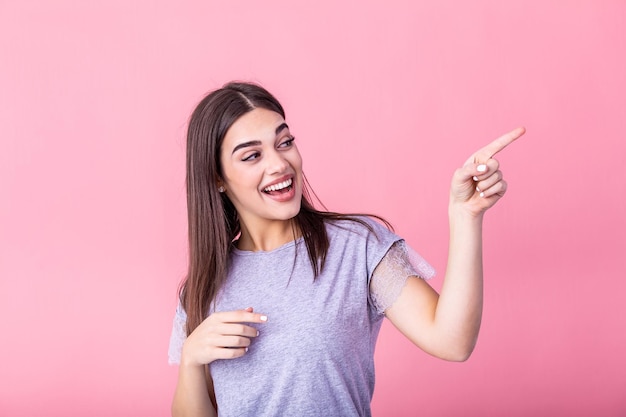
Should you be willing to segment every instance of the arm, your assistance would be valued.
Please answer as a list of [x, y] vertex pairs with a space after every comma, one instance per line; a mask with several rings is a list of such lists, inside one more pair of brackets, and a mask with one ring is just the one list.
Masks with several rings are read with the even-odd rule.
[[211, 377], [207, 366], [203, 365], [198, 366], [194, 366], [190, 364], [185, 364], [181, 361], [179, 371], [177, 384], [172, 405], [172, 416], [197, 416], [216, 417], [217, 415], [214, 399], [214, 391]]
[[449, 208], [450, 237], [448, 263], [440, 296], [424, 281], [413, 277], [409, 278], [399, 297], [385, 313], [392, 323], [415, 344], [430, 354], [447, 360], [464, 361], [471, 355], [477, 339], [481, 321], [483, 301], [482, 228], [483, 213], [498, 201], [506, 190], [506, 183], [502, 178], [498, 163], [493, 156], [524, 133], [524, 129], [520, 128], [506, 134], [474, 154], [455, 173], [452, 181]]

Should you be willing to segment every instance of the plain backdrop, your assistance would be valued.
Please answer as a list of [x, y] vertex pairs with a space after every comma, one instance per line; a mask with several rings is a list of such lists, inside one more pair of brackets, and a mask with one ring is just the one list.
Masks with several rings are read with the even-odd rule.
[[485, 222], [485, 303], [483, 327], [475, 353], [467, 363], [445, 363], [417, 350], [386, 322], [376, 351], [377, 381], [372, 408], [376, 416], [617, 416], [626, 414], [626, 357], [626, 198], [626, 1], [328, 1], [152, 1], [0, 0], [0, 416], [167, 416], [178, 369], [167, 365], [167, 349], [178, 284], [185, 274], [187, 258], [184, 170], [185, 127], [189, 114], [205, 93], [233, 79], [261, 82], [281, 100], [304, 158], [304, 170], [320, 198], [330, 210], [369, 212], [385, 216], [405, 239], [439, 270], [433, 285], [440, 288], [447, 255], [447, 195], [451, 174], [472, 152], [506, 131], [524, 124], [528, 134], [498, 155], [510, 188], [505, 198], [487, 214]]

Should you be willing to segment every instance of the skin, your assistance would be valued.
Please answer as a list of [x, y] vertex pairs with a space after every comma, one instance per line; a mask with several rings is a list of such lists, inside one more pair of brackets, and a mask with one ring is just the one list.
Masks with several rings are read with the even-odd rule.
[[[451, 361], [464, 361], [469, 357], [476, 343], [481, 321], [483, 301], [482, 230], [483, 214], [505, 194], [507, 186], [495, 155], [525, 133], [524, 128], [518, 128], [500, 137], [475, 153], [454, 173], [450, 189], [449, 212], [450, 236], [448, 262], [441, 293], [437, 294], [427, 283], [416, 277], [410, 277], [397, 300], [384, 314], [414, 344], [434, 356]], [[241, 220], [241, 236], [237, 245], [244, 250], [272, 250], [294, 239], [291, 219], [299, 212], [302, 189], [302, 160], [281, 115], [264, 109], [256, 109], [239, 118], [226, 133], [221, 153], [223, 177], [220, 183], [236, 208]], [[192, 332], [184, 343], [172, 411], [173, 416], [217, 416], [213, 386], [207, 365], [218, 359], [230, 360], [246, 355], [247, 347], [259, 333], [249, 323], [266, 323], [269, 317], [249, 307], [238, 311], [213, 313]], [[293, 199], [279, 202], [262, 193], [266, 185], [293, 177]]]
[[[223, 178], [220, 184], [234, 205], [239, 216], [242, 233], [237, 245], [240, 249], [253, 251], [274, 249], [294, 239], [291, 219], [299, 213], [302, 190], [302, 159], [285, 120], [278, 113], [260, 108], [247, 113], [238, 119], [227, 132], [221, 149], [222, 174]], [[266, 186], [287, 178], [293, 178], [293, 197], [288, 201], [277, 201], [262, 191]]]
[[499, 163], [494, 156], [525, 133], [525, 128], [517, 128], [492, 142], [472, 155], [453, 175], [450, 192], [449, 209], [450, 239], [447, 267], [441, 293], [437, 294], [427, 283], [415, 277], [410, 278], [396, 301], [385, 313], [387, 317], [406, 337], [423, 350], [439, 358], [454, 361], [464, 361], [471, 355], [477, 339], [481, 322], [483, 302], [482, 227], [484, 213], [501, 199], [506, 191], [507, 185], [499, 168]]

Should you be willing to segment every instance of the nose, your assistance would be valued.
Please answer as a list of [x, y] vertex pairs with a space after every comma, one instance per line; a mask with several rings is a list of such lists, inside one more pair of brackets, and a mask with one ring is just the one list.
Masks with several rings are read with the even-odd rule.
[[266, 169], [268, 174], [279, 174], [285, 172], [289, 165], [288, 161], [285, 158], [279, 151], [274, 150], [266, 154], [266, 160], [267, 164]]

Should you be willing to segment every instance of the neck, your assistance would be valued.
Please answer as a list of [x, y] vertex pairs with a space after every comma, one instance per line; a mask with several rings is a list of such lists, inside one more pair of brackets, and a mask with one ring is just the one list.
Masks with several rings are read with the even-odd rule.
[[281, 246], [298, 238], [301, 234], [294, 222], [294, 218], [289, 220], [268, 222], [261, 225], [248, 225], [241, 221], [241, 235], [237, 242], [237, 246], [240, 250], [251, 251], [271, 251]]

